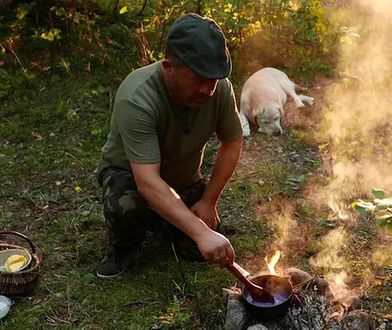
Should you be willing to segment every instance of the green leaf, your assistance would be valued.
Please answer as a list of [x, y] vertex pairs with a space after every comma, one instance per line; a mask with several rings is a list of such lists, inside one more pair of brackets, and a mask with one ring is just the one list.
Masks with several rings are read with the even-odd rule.
[[94, 283], [96, 279], [94, 274], [90, 273], [89, 273], [82, 275], [82, 281], [87, 284], [89, 284]]
[[375, 208], [375, 206], [374, 204], [370, 202], [366, 202], [362, 200], [358, 200], [358, 201], [352, 203], [352, 208], [357, 212], [363, 215], [368, 215], [368, 213], [373, 212]]
[[52, 33], [50, 32], [48, 33], [44, 32], [41, 34], [41, 38], [45, 40], [52, 41], [54, 40], [54, 37]]
[[380, 226], [385, 227], [388, 231], [392, 232], [392, 214], [387, 214], [376, 218], [376, 220]]
[[304, 182], [305, 176], [303, 175], [299, 175], [301, 176], [289, 178], [285, 183], [289, 185], [296, 185], [300, 184]]
[[128, 11], [128, 7], [127, 6], [123, 6], [119, 11], [120, 16], [121, 15], [127, 12]]
[[372, 193], [375, 198], [381, 199], [385, 198], [385, 193], [382, 189], [374, 188], [371, 193]]
[[20, 5], [17, 9], [16, 16], [18, 20], [22, 20], [26, 15], [28, 12], [28, 8], [26, 6]]
[[50, 41], [54, 41], [56, 39], [60, 39], [61, 37], [61, 30], [54, 28], [55, 29], [51, 29], [47, 32], [42, 32], [40, 36], [42, 39]]
[[385, 222], [387, 220], [391, 220], [392, 218], [392, 214], [386, 214], [382, 216], [376, 218], [377, 221]]
[[71, 277], [78, 279], [82, 278], [81, 277], [81, 275], [79, 271], [75, 270], [72, 270], [68, 272]]
[[392, 208], [392, 200], [390, 199], [374, 199], [374, 203], [376, 206], [376, 210], [383, 210], [388, 208]]

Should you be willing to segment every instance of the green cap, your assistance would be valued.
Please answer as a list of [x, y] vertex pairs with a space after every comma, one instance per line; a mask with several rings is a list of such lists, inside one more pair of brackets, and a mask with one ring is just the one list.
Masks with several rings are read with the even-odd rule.
[[194, 13], [190, 13], [181, 17], [174, 22], [168, 33], [167, 40], [167, 46], [174, 55], [181, 59], [183, 63], [196, 73], [203, 77], [211, 79], [221, 79], [225, 78], [230, 74], [232, 67], [231, 59], [224, 34], [222, 30], [214, 20], [208, 18], [204, 18]]

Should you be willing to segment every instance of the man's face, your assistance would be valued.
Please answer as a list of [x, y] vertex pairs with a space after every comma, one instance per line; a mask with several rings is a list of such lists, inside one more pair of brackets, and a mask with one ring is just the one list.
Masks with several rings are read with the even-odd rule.
[[207, 101], [208, 98], [214, 94], [218, 80], [205, 78], [200, 76], [195, 73], [185, 65], [179, 65], [173, 66], [170, 60], [164, 60], [163, 65], [164, 79], [170, 94], [174, 102], [179, 106], [198, 107]]

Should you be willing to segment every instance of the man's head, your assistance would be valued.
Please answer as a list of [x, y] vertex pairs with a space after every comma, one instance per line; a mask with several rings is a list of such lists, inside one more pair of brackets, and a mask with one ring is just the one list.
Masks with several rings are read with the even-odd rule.
[[187, 14], [175, 21], [168, 33], [165, 58], [162, 64], [165, 82], [175, 103], [195, 107], [200, 106], [214, 93], [218, 80], [227, 77], [231, 71], [231, 60], [224, 35], [217, 23], [211, 19], [204, 18], [196, 14]]

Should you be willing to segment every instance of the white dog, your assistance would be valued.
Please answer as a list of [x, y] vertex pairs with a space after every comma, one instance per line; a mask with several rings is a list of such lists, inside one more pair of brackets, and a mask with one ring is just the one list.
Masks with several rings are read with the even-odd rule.
[[290, 80], [284, 72], [274, 68], [266, 67], [256, 72], [250, 77], [246, 81], [242, 89], [240, 101], [240, 113], [243, 129], [243, 136], [250, 136], [250, 123], [254, 126], [258, 127], [258, 131], [268, 133], [266, 134], [277, 136], [283, 132], [280, 124], [280, 120], [284, 113], [283, 108], [287, 100], [287, 95], [290, 95], [294, 100], [296, 107], [300, 108], [305, 106], [303, 102], [312, 105], [314, 99], [308, 96], [296, 94], [296, 87], [299, 91], [300, 87]]

